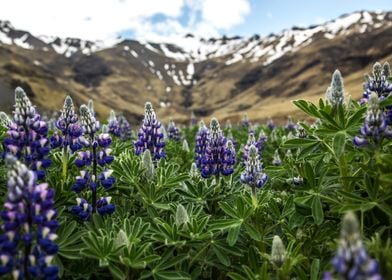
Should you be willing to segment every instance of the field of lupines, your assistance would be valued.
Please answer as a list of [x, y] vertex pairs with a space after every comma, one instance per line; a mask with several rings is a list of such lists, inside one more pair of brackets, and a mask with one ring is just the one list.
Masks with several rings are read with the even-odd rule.
[[376, 63], [371, 74], [365, 80], [363, 98], [358, 102], [345, 97], [343, 81], [339, 71], [335, 71], [325, 97], [317, 105], [304, 100], [293, 101], [295, 105], [308, 115], [307, 122], [296, 123], [289, 119], [286, 126], [276, 126], [271, 119], [264, 125], [251, 124], [246, 117], [239, 126], [222, 125], [213, 117], [207, 125], [192, 118], [188, 127], [180, 129], [171, 121], [165, 131], [151, 103], [146, 103], [144, 118], [138, 133], [133, 133], [129, 124], [123, 116], [117, 116], [112, 112], [106, 124], [102, 125], [97, 121], [92, 102], [77, 109], [68, 96], [57, 120], [44, 121], [21, 87], [15, 90], [15, 107], [12, 117], [0, 112], [2, 152], [0, 168], [1, 218], [0, 249], [0, 277], [19, 279], [310, 279], [392, 279], [392, 129], [392, 81], [389, 65]]

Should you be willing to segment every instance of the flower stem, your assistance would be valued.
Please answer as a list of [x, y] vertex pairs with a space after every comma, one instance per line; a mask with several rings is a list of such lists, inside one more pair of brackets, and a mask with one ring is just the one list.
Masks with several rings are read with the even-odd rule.
[[94, 186], [92, 189], [92, 213], [95, 213], [96, 211], [97, 189], [96, 181], [97, 177], [97, 154], [96, 145], [93, 141], [93, 174], [92, 178], [93, 186]]

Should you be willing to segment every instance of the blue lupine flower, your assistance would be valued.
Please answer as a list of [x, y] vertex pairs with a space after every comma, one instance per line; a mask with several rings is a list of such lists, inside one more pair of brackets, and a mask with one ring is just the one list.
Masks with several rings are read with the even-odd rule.
[[123, 141], [129, 140], [133, 137], [133, 133], [132, 128], [128, 121], [127, 120], [124, 115], [121, 114], [117, 117], [119, 129], [120, 130], [120, 134], [119, 138]]
[[295, 123], [293, 121], [291, 116], [288, 116], [288, 118], [285, 128], [288, 131], [295, 131], [295, 130], [297, 127]]
[[54, 192], [45, 182], [36, 186], [36, 179], [33, 172], [11, 155], [7, 155], [6, 160], [6, 164], [8, 168], [8, 181], [7, 185], [8, 189], [4, 210], [0, 212], [0, 216], [2, 220], [2, 234], [0, 234], [0, 277], [10, 274], [17, 279], [58, 279], [58, 267], [51, 264], [52, 259], [56, 254], [58, 250], [58, 245], [53, 242], [57, 236], [55, 233], [58, 226], [56, 219], [58, 213], [54, 208]]
[[197, 124], [197, 120], [196, 116], [192, 110], [190, 120], [190, 124], [191, 126], [195, 126]]
[[[100, 126], [93, 114], [86, 105], [82, 105], [80, 109], [81, 115], [81, 120], [84, 132], [86, 133], [86, 137], [80, 138], [80, 142], [88, 149], [80, 152], [75, 160], [75, 165], [80, 168], [84, 168], [84, 170], [80, 171], [80, 176], [76, 176], [76, 181], [72, 188], [76, 193], [80, 193], [89, 189], [92, 193], [91, 197], [92, 197], [91, 205], [81, 198], [77, 201], [77, 205], [72, 207], [72, 212], [84, 220], [90, 218], [90, 213], [94, 213], [97, 211], [101, 213], [98, 209], [97, 190], [100, 185], [106, 190], [111, 188], [115, 182], [115, 178], [111, 176], [114, 171], [104, 168], [113, 162], [114, 157], [110, 155], [111, 151], [110, 147], [112, 140], [108, 132], [109, 130], [105, 124], [102, 128], [102, 133], [98, 134]], [[98, 175], [98, 165], [105, 169]]]
[[110, 203], [111, 201], [111, 197], [101, 197], [97, 202], [97, 212], [101, 215], [105, 215], [112, 214], [115, 210], [115, 205]]
[[250, 127], [251, 123], [250, 122], [247, 114], [245, 113], [243, 116], [242, 122], [242, 126], [246, 128]]
[[110, 118], [109, 116], [108, 123], [109, 133], [114, 136], [119, 137], [121, 136], [121, 131], [118, 120], [117, 119], [114, 111], [112, 110], [110, 113]]
[[236, 156], [233, 144], [224, 137], [217, 119], [213, 118], [210, 125], [210, 130], [211, 136], [204, 154], [201, 159], [201, 173], [204, 178], [207, 178], [212, 175], [217, 175], [221, 174], [226, 176], [232, 174], [234, 170], [233, 166], [235, 163]]
[[261, 130], [258, 137], [257, 141], [257, 145], [256, 147], [258, 148], [259, 152], [260, 155], [261, 153], [261, 152], [266, 146], [267, 140], [268, 142], [268, 137], [265, 133], [264, 130]]
[[71, 96], [66, 96], [62, 110], [59, 118], [55, 123], [57, 128], [61, 131], [61, 135], [56, 131], [50, 139], [52, 148], [64, 147], [64, 152], [68, 152], [68, 148], [73, 152], [74, 152], [82, 148], [82, 146], [79, 142], [79, 137], [84, 133], [81, 127], [78, 123], [78, 117], [74, 110], [74, 106]]
[[168, 126], [168, 138], [172, 140], [174, 140], [178, 142], [180, 139], [179, 130], [176, 126], [174, 122], [175, 121], [170, 120]]
[[364, 124], [360, 130], [361, 135], [355, 136], [353, 141], [356, 146], [362, 146], [367, 145], [371, 141], [376, 144], [381, 143], [384, 138], [392, 138], [392, 132], [388, 126], [384, 113], [380, 110], [379, 105], [379, 99], [376, 93], [371, 93], [368, 103], [368, 108], [367, 113]]
[[156, 117], [154, 110], [151, 103], [147, 102], [145, 105], [145, 114], [142, 126], [139, 130], [138, 135], [138, 140], [134, 142], [136, 155], [140, 155], [147, 149], [149, 149], [155, 161], [166, 156], [163, 148], [165, 147], [165, 143], [163, 140], [164, 136], [161, 130], [161, 124]]
[[269, 117], [267, 122], [267, 126], [271, 131], [274, 130], [274, 129], [276, 126], [273, 121], [271, 117]]
[[[343, 219], [341, 232], [338, 249], [335, 256], [332, 261], [333, 268], [337, 274], [345, 279], [351, 280], [368, 279], [381, 280], [382, 278], [379, 271], [379, 266], [377, 262], [369, 257], [363, 245], [360, 235], [358, 220], [353, 212], [348, 212]], [[324, 279], [331, 279], [331, 273], [324, 274]]]
[[80, 198], [76, 198], [77, 202], [77, 204], [76, 206], [72, 206], [71, 211], [73, 214], [77, 215], [83, 220], [87, 220], [90, 218], [92, 211], [92, 206], [84, 199]]
[[198, 168], [201, 168], [201, 161], [206, 151], [208, 143], [209, 143], [210, 139], [210, 134], [209, 130], [203, 121], [200, 121], [199, 125], [199, 129], [196, 135], [195, 157], [195, 160]]
[[251, 144], [245, 165], [245, 169], [240, 178], [241, 182], [248, 185], [252, 188], [253, 192], [256, 188], [260, 188], [264, 186], [268, 179], [268, 177], [264, 172], [263, 174], [262, 165], [260, 161], [259, 152], [257, 148], [254, 144]]
[[250, 149], [252, 145], [256, 146], [257, 149], [258, 144], [256, 140], [254, 132], [249, 132], [247, 142], [244, 147], [243, 152], [243, 156], [242, 156], [244, 165], [247, 162]]
[[[367, 76], [366, 82], [364, 84], [364, 90], [363, 97], [360, 102], [361, 104], [368, 102], [370, 98], [372, 92], [376, 93], [380, 101], [385, 99], [392, 95], [392, 84], [388, 80], [391, 76], [390, 65], [386, 62], [382, 67], [380, 63], [376, 62], [373, 67], [373, 76]], [[392, 106], [388, 106], [385, 112], [387, 124], [390, 125], [392, 124]]]
[[8, 137], [4, 139], [3, 143], [5, 147], [4, 157], [8, 152], [24, 162], [28, 167], [34, 171], [38, 179], [44, 179], [45, 173], [41, 168], [47, 168], [50, 164], [50, 160], [47, 158], [50, 151], [50, 143], [47, 138], [48, 128], [46, 122], [42, 121], [40, 115], [36, 113], [35, 108], [30, 101], [23, 89], [18, 87], [15, 91], [15, 107], [13, 121], [9, 126], [8, 131]]

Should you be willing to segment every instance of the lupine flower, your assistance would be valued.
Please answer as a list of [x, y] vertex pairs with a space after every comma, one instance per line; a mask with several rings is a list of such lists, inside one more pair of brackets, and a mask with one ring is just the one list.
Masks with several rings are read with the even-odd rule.
[[185, 208], [182, 204], [179, 204], [177, 207], [176, 211], [175, 222], [177, 226], [182, 226], [180, 225], [187, 224], [189, 221], [189, 216], [186, 209]]
[[267, 122], [267, 126], [271, 131], [274, 130], [275, 126], [276, 127], [271, 117], [269, 117]]
[[67, 96], [64, 101], [64, 105], [59, 118], [55, 123], [56, 127], [61, 131], [61, 136], [56, 130], [50, 139], [52, 149], [53, 148], [64, 147], [64, 153], [68, 152], [68, 148], [73, 152], [74, 152], [82, 148], [82, 146], [79, 141], [79, 139], [83, 133], [82, 127], [78, 123], [78, 117], [74, 109], [74, 105], [71, 97]]
[[[353, 212], [348, 212], [343, 219], [338, 249], [335, 256], [332, 261], [333, 268], [337, 274], [345, 279], [351, 280], [368, 279], [381, 280], [382, 278], [379, 271], [379, 266], [377, 262], [369, 257], [363, 244], [361, 238], [359, 228], [358, 220]], [[323, 279], [330, 279], [331, 275], [329, 274], [325, 274]]]
[[114, 136], [119, 137], [121, 136], [121, 131], [118, 120], [117, 119], [114, 111], [112, 110], [110, 113], [110, 118], [109, 116], [108, 123], [109, 133]]
[[97, 212], [101, 215], [108, 215], [112, 214], [115, 210], [115, 205], [110, 203], [111, 201], [111, 197], [101, 197], [97, 202]]
[[201, 167], [201, 161], [206, 151], [208, 143], [210, 139], [210, 134], [209, 130], [203, 121], [201, 120], [199, 123], [199, 129], [196, 135], [195, 157], [196, 163], [199, 168]]
[[150, 151], [153, 156], [154, 160], [158, 160], [166, 156], [163, 148], [165, 147], [165, 143], [163, 140], [164, 135], [161, 130], [162, 128], [161, 124], [156, 117], [154, 110], [151, 103], [147, 102], [145, 105], [145, 114], [142, 126], [139, 130], [138, 136], [138, 140], [134, 142], [136, 155], [142, 154], [146, 149], [150, 150]]
[[302, 185], [304, 181], [302, 177], [298, 176], [294, 177], [293, 177], [292, 181], [294, 185]]
[[188, 143], [186, 139], [184, 139], [183, 142], [182, 146], [182, 150], [183, 150], [188, 153], [190, 152], [189, 144]]
[[224, 137], [217, 119], [213, 118], [210, 125], [210, 130], [211, 136], [208, 142], [207, 147], [204, 154], [201, 159], [201, 173], [204, 178], [207, 178], [212, 175], [228, 175], [232, 174], [234, 170], [233, 167], [235, 160], [236, 156], [233, 144]]
[[155, 174], [155, 169], [153, 161], [151, 155], [150, 150], [145, 150], [142, 156], [142, 161], [141, 161], [143, 169], [144, 175], [146, 178], [150, 180], [153, 179], [153, 178]]
[[285, 260], [286, 256], [286, 251], [283, 243], [281, 239], [278, 235], [273, 236], [273, 240], [271, 252], [271, 262], [277, 267], [281, 267], [283, 264]]
[[275, 151], [273, 158], [272, 164], [276, 166], [278, 166], [282, 164], [282, 161], [280, 157], [279, 152], [280, 151], [276, 150]]
[[299, 138], [306, 138], [307, 135], [305, 130], [302, 126], [298, 125], [297, 124], [296, 135]]
[[287, 131], [295, 131], [296, 127], [296, 125], [293, 121], [291, 116], [288, 116], [288, 119], [285, 127]]
[[236, 149], [238, 147], [238, 143], [233, 136], [231, 129], [228, 129], [226, 137], [228, 141], [229, 139], [233, 144]]
[[121, 114], [117, 117], [120, 134], [119, 138], [123, 141], [125, 141], [130, 139], [133, 137], [133, 133], [132, 128], [128, 121], [127, 120], [124, 115]]
[[191, 112], [190, 123], [191, 127], [196, 125], [197, 124], [197, 120], [196, 116], [193, 111]]
[[170, 120], [168, 126], [168, 138], [172, 140], [174, 140], [178, 142], [180, 139], [179, 130], [176, 126], [174, 122], [175, 121]]
[[265, 134], [264, 130], [261, 130], [258, 137], [257, 142], [257, 148], [259, 149], [259, 153], [261, 153], [261, 151], [265, 148], [267, 140], [268, 140], [268, 136]]
[[4, 112], [0, 112], [0, 126], [4, 127], [5, 128], [9, 128], [11, 126], [12, 122], [12, 121], [9, 116], [5, 113]]
[[353, 141], [356, 146], [363, 146], [367, 144], [371, 141], [377, 144], [381, 143], [384, 138], [392, 138], [392, 132], [388, 126], [384, 113], [380, 110], [379, 105], [379, 101], [378, 97], [376, 93], [372, 93], [369, 99], [367, 113], [364, 124], [360, 130], [361, 135], [355, 136]]
[[48, 128], [47, 124], [43, 121], [41, 119], [40, 115], [36, 113], [35, 108], [30, 101], [23, 89], [18, 87], [15, 91], [15, 107], [13, 121], [8, 130], [8, 137], [4, 141], [5, 150], [3, 157], [8, 153], [13, 155], [24, 162], [28, 167], [34, 171], [39, 180], [45, 178], [45, 173], [43, 169], [47, 168], [51, 163], [50, 159], [47, 158], [50, 151], [49, 142], [47, 138]]
[[339, 70], [335, 70], [334, 74], [333, 72], [331, 83], [326, 92], [326, 100], [333, 106], [342, 105], [344, 102], [344, 90], [343, 79], [341, 74]]
[[[77, 201], [77, 205], [72, 207], [72, 212], [83, 219], [88, 219], [91, 213], [98, 211], [99, 214], [107, 214], [112, 212], [103, 209], [99, 210], [99, 208], [111, 204], [103, 198], [97, 200], [97, 190], [100, 185], [106, 190], [110, 189], [115, 182], [115, 178], [112, 176], [113, 170], [107, 169], [107, 165], [109, 165], [113, 162], [114, 158], [111, 154], [111, 149], [109, 148], [112, 142], [108, 127], [104, 124], [101, 135], [96, 133], [99, 131], [100, 126], [99, 122], [96, 120], [93, 114], [86, 105], [82, 105], [80, 109], [81, 122], [85, 134], [87, 138], [81, 138], [81, 141], [87, 150], [79, 152], [75, 161], [75, 165], [79, 168], [84, 168], [80, 172], [80, 176], [76, 176], [76, 181], [72, 188], [77, 194], [90, 189], [92, 193], [91, 207], [84, 199], [80, 198]], [[98, 164], [103, 169], [98, 176]], [[114, 209], [111, 205], [110, 208], [114, 211]]]
[[247, 114], [245, 113], [243, 116], [242, 122], [242, 126], [247, 128], [250, 127], [250, 122]]
[[240, 178], [241, 182], [250, 186], [255, 194], [255, 188], [260, 188], [264, 186], [268, 179], [268, 176], [263, 172], [258, 150], [256, 146], [252, 144], [249, 149], [249, 153], [245, 162], [245, 169]]
[[87, 102], [87, 106], [89, 110], [93, 115], [95, 117], [96, 117], [96, 113], [94, 109], [94, 103], [92, 99], [89, 99], [88, 104]]
[[10, 274], [16, 279], [58, 279], [58, 267], [51, 264], [51, 262], [58, 250], [58, 245], [53, 242], [57, 236], [55, 233], [58, 226], [56, 219], [58, 213], [54, 208], [54, 192], [45, 182], [36, 186], [36, 178], [33, 172], [11, 155], [7, 155], [6, 160], [6, 164], [8, 168], [8, 190], [4, 209], [0, 214], [2, 221], [2, 232], [0, 235], [0, 277]]
[[243, 157], [243, 163], [245, 164], [247, 161], [249, 152], [252, 145], [254, 145], [257, 149], [258, 144], [255, 137], [254, 132], [249, 132], [247, 142], [243, 149], [243, 154], [242, 159]]
[[194, 178], [198, 178], [200, 177], [200, 173], [196, 163], [194, 162], [193, 162], [190, 169], [189, 174], [191, 178], [196, 179]]
[[[383, 66], [378, 62], [373, 65], [373, 76], [367, 76], [364, 85], [364, 90], [363, 97], [359, 103], [363, 104], [369, 101], [372, 92], [376, 93], [380, 101], [381, 101], [388, 97], [392, 95], [392, 84], [387, 80], [391, 77], [391, 73], [389, 63], [385, 62]], [[392, 124], [392, 106], [387, 106], [385, 112], [387, 124], [390, 125]]]

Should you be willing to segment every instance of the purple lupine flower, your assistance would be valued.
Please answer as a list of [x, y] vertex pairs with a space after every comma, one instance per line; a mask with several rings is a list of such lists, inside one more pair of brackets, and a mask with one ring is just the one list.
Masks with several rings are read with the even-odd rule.
[[[368, 279], [381, 280], [382, 276], [380, 274], [378, 262], [369, 257], [363, 244], [361, 239], [358, 220], [353, 212], [348, 212], [343, 219], [338, 249], [335, 256], [332, 260], [332, 264], [334, 269], [337, 274], [345, 279], [351, 280], [362, 279]], [[330, 274], [326, 274], [324, 279], [330, 279], [331, 275]]]
[[57, 128], [61, 131], [61, 135], [56, 131], [50, 139], [52, 148], [57, 148], [62, 146], [64, 149], [64, 153], [68, 152], [68, 148], [73, 152], [74, 152], [82, 148], [82, 146], [79, 142], [79, 139], [83, 133], [82, 127], [78, 124], [78, 117], [75, 111], [73, 102], [71, 96], [66, 96], [63, 107], [60, 116], [55, 123]]
[[32, 104], [22, 88], [18, 87], [15, 91], [15, 107], [13, 121], [8, 128], [8, 137], [4, 139], [3, 143], [5, 147], [4, 158], [8, 152], [24, 162], [28, 167], [34, 171], [39, 180], [45, 178], [45, 173], [43, 169], [47, 168], [51, 163], [50, 159], [47, 158], [50, 151], [50, 144], [47, 138], [48, 128], [46, 122], [42, 121], [40, 115], [36, 113], [35, 108]]
[[121, 136], [121, 131], [118, 120], [117, 119], [114, 111], [112, 110], [110, 113], [110, 118], [109, 116], [108, 123], [109, 133], [114, 136], [119, 137]]
[[[101, 214], [98, 210], [97, 190], [100, 185], [106, 190], [110, 189], [115, 182], [115, 178], [111, 176], [113, 172], [105, 167], [113, 162], [114, 157], [110, 155], [111, 151], [110, 146], [112, 142], [111, 138], [108, 132], [108, 128], [105, 124], [102, 128], [102, 133], [98, 134], [100, 126], [93, 114], [86, 105], [82, 105], [80, 109], [81, 122], [87, 138], [81, 138], [81, 142], [87, 149], [78, 153], [78, 155], [75, 161], [75, 165], [80, 168], [84, 168], [80, 172], [80, 176], [76, 176], [76, 181], [72, 188], [76, 193], [80, 193], [89, 189], [91, 190], [91, 206], [85, 199], [79, 198], [77, 201], [77, 205], [72, 207], [71, 211], [82, 219], [87, 219], [90, 217], [90, 213], [94, 213], [97, 211]], [[98, 175], [98, 165], [102, 167], [103, 171]]]
[[245, 113], [243, 116], [242, 122], [242, 126], [246, 128], [248, 128], [252, 125], [251, 124], [249, 120], [248, 115]]
[[196, 125], [197, 124], [197, 120], [196, 116], [192, 110], [190, 120], [190, 126], [192, 127]]
[[271, 117], [269, 117], [267, 122], [267, 126], [271, 131], [274, 130], [275, 126], [276, 127]]
[[174, 122], [175, 121], [170, 120], [168, 126], [168, 138], [177, 142], [180, 140], [179, 130], [176, 126]]
[[259, 151], [259, 155], [260, 154], [262, 150], [266, 147], [266, 144], [268, 140], [268, 136], [265, 134], [264, 130], [261, 130], [258, 137], [257, 142], [257, 147]]
[[199, 129], [196, 135], [195, 157], [195, 160], [198, 168], [201, 168], [201, 161], [206, 151], [208, 143], [210, 139], [210, 134], [209, 130], [203, 121], [201, 120], [199, 123]]
[[[363, 104], [369, 101], [372, 92], [376, 93], [380, 101], [385, 99], [392, 95], [392, 83], [388, 81], [391, 77], [391, 73], [389, 63], [384, 63], [383, 67], [378, 62], [373, 65], [373, 76], [366, 76], [366, 81], [364, 84], [364, 90], [363, 97], [359, 103]], [[387, 106], [385, 112], [387, 124], [390, 125], [392, 124], [392, 106]]]
[[119, 129], [120, 130], [120, 134], [119, 138], [123, 141], [129, 140], [133, 137], [133, 133], [132, 128], [128, 121], [127, 120], [124, 115], [121, 114], [117, 117]]
[[291, 116], [288, 116], [288, 118], [285, 128], [288, 131], [295, 131], [296, 127], [296, 125], [293, 121]]
[[58, 279], [58, 267], [51, 264], [52, 260], [58, 251], [58, 245], [53, 242], [57, 236], [55, 232], [59, 225], [56, 220], [57, 212], [54, 208], [54, 192], [45, 182], [36, 186], [36, 178], [33, 172], [11, 155], [7, 155], [5, 161], [8, 168], [8, 181], [7, 185], [8, 189], [4, 210], [0, 212], [0, 216], [3, 222], [1, 227], [3, 232], [0, 235], [0, 277], [12, 274], [15, 279]]
[[259, 152], [256, 146], [252, 144], [249, 149], [249, 151], [245, 165], [245, 169], [240, 178], [241, 182], [248, 185], [252, 188], [253, 193], [255, 193], [255, 189], [263, 187], [268, 180], [268, 176], [263, 172], [262, 167], [259, 156]]
[[257, 143], [254, 132], [250, 131], [252, 132], [249, 132], [247, 142], [244, 147], [242, 159], [243, 159], [243, 164], [246, 164], [251, 146], [253, 145], [257, 147], [258, 144]]
[[101, 197], [97, 202], [97, 212], [101, 215], [105, 215], [112, 214], [115, 210], [115, 205], [110, 203], [111, 201], [111, 197]]
[[232, 174], [234, 170], [233, 168], [235, 161], [235, 152], [233, 144], [224, 137], [217, 119], [213, 118], [210, 125], [210, 130], [211, 136], [208, 142], [207, 147], [204, 154], [201, 159], [201, 166], [200, 166], [202, 177], [207, 178], [212, 175], [217, 175], [221, 174], [226, 176]]
[[379, 105], [379, 99], [376, 93], [372, 93], [369, 98], [368, 105], [367, 113], [364, 124], [360, 130], [361, 135], [355, 136], [353, 141], [356, 146], [360, 147], [368, 144], [370, 141], [376, 144], [381, 143], [384, 138], [392, 138], [392, 132], [387, 123], [384, 113], [380, 110]]
[[140, 155], [147, 149], [149, 149], [154, 160], [158, 160], [166, 156], [163, 148], [165, 147], [165, 143], [163, 140], [164, 136], [161, 129], [161, 124], [157, 118], [151, 103], [147, 102], [145, 105], [145, 114], [142, 126], [139, 130], [138, 135], [138, 140], [134, 142], [136, 155]]

